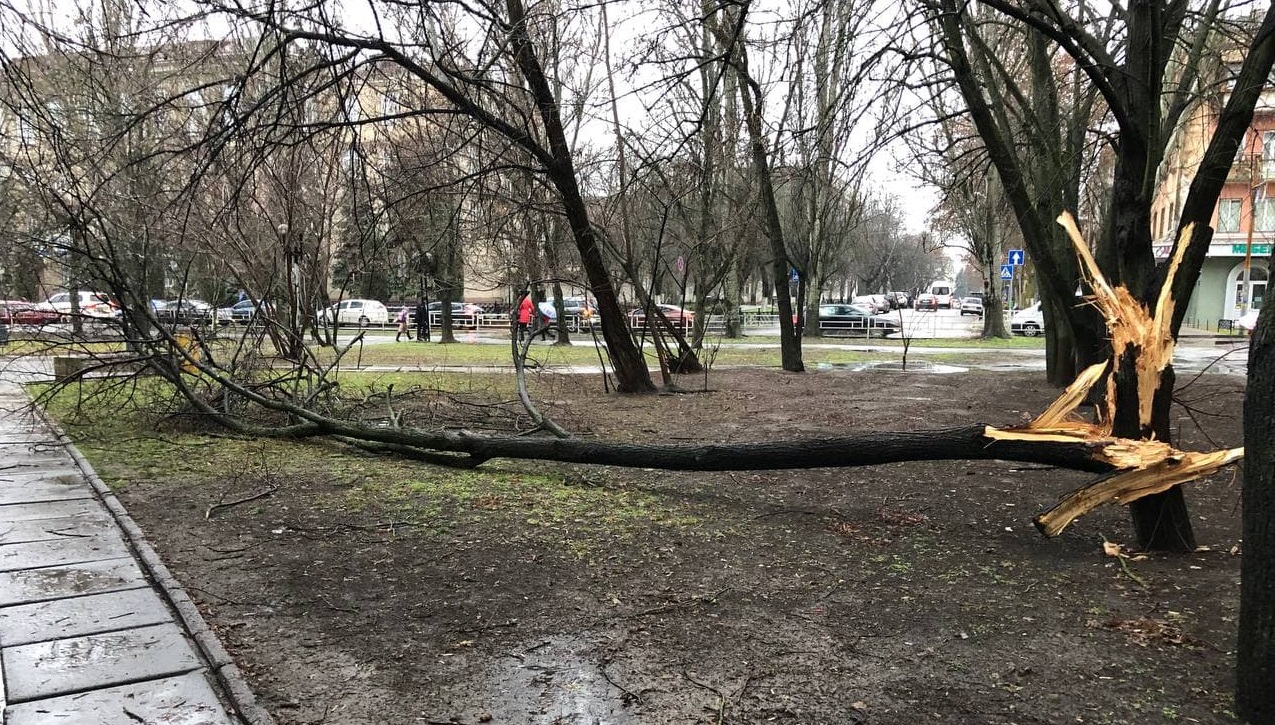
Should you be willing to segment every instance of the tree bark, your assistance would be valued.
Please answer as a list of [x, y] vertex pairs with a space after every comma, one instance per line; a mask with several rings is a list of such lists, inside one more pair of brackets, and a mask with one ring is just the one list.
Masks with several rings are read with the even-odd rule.
[[1275, 355], [1275, 315], [1269, 305], [1262, 309], [1257, 327], [1251, 338], [1244, 410], [1245, 463], [1242, 488], [1243, 554], [1241, 565], [1241, 595], [1237, 653], [1236, 692], [1236, 713], [1246, 721], [1253, 724], [1275, 722], [1275, 612], [1275, 511]]
[[602, 331], [617, 380], [617, 390], [622, 393], [642, 393], [656, 391], [642, 355], [629, 332], [626, 316], [620, 308], [612, 280], [606, 268], [593, 226], [589, 220], [587, 208], [580, 190], [556, 99], [534, 52], [525, 24], [525, 8], [520, 0], [506, 0], [511, 24], [511, 39], [515, 60], [535, 99], [553, 161], [546, 168], [547, 177], [561, 195], [564, 211], [580, 253], [581, 263], [597, 303]]
[[1088, 472], [1107, 473], [1121, 469], [1103, 458], [1103, 450], [1110, 441], [1050, 441], [988, 437], [988, 428], [982, 425], [935, 430], [860, 434], [830, 438], [709, 445], [629, 444], [574, 438], [548, 439], [541, 437], [487, 437], [456, 433], [418, 434], [326, 421], [314, 428], [296, 429], [294, 436], [334, 435], [399, 446], [427, 448], [455, 455], [454, 462], [468, 468], [496, 458], [529, 459], [584, 464], [686, 471], [776, 470], [871, 466], [898, 462], [928, 460], [1000, 460], [1035, 463]]
[[804, 372], [804, 363], [802, 357], [800, 332], [796, 329], [788, 279], [789, 261], [773, 184], [771, 169], [762, 126], [762, 107], [764, 97], [758, 84], [749, 74], [747, 56], [743, 39], [747, 5], [739, 14], [736, 22], [731, 24], [733, 35], [725, 45], [729, 50], [733, 72], [737, 79], [743, 114], [749, 137], [749, 147], [761, 194], [760, 199], [772, 256], [770, 263], [779, 317], [782, 369], [789, 372]]

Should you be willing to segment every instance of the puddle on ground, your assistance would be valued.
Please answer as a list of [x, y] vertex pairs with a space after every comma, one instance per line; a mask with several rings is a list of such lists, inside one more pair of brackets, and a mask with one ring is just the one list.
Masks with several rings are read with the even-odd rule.
[[968, 372], [971, 368], [939, 364], [926, 361], [912, 361], [907, 363], [906, 367], [900, 362], [850, 363], [820, 363], [816, 365], [816, 369], [827, 370], [850, 370], [855, 372], [872, 371], [912, 372], [938, 374], [944, 374]]
[[610, 683], [599, 667], [603, 656], [597, 645], [582, 638], [558, 636], [536, 641], [517, 651], [512, 660], [492, 671], [490, 683], [491, 692], [490, 713], [496, 722], [524, 722], [536, 725], [553, 723], [591, 725], [636, 725], [639, 719], [624, 699], [624, 692]]

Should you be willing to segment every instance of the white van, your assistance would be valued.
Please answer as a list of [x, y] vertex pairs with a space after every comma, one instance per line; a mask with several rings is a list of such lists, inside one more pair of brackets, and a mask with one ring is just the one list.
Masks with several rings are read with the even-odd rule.
[[1010, 323], [1011, 332], [1031, 337], [1041, 334], [1044, 330], [1044, 319], [1041, 304], [1038, 300], [1033, 305], [1018, 311], [1012, 315]]
[[932, 283], [928, 289], [928, 293], [934, 295], [937, 301], [937, 307], [949, 309], [953, 307], [954, 282], [945, 280], [940, 280]]

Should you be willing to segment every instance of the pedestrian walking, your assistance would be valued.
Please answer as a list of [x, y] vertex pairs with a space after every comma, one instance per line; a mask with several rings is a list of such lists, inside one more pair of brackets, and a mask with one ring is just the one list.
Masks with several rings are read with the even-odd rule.
[[539, 318], [536, 332], [532, 335], [532, 339], [538, 336], [547, 341], [551, 332], [554, 331], [554, 326], [557, 320], [557, 312], [555, 302], [547, 300], [539, 304]]
[[517, 314], [517, 322], [518, 342], [523, 341], [524, 337], [528, 330], [532, 320], [534, 307], [528, 291], [524, 290], [521, 297]]
[[397, 329], [395, 340], [397, 343], [402, 336], [406, 336], [407, 340], [411, 341], [413, 338], [408, 325], [409, 316], [408, 309], [405, 305], [399, 311], [396, 317]]

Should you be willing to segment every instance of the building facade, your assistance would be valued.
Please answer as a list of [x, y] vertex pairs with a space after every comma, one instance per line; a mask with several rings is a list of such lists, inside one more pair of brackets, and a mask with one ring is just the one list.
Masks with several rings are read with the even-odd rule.
[[[1270, 257], [1275, 235], [1275, 88], [1268, 86], [1258, 102], [1252, 122], [1239, 149], [1212, 217], [1214, 235], [1186, 312], [1185, 324], [1208, 329], [1230, 328], [1242, 316], [1263, 306], [1270, 274]], [[1152, 231], [1157, 258], [1169, 257], [1178, 220], [1191, 183], [1215, 129], [1225, 96], [1197, 102], [1180, 126], [1161, 167], [1156, 200], [1152, 208]]]

